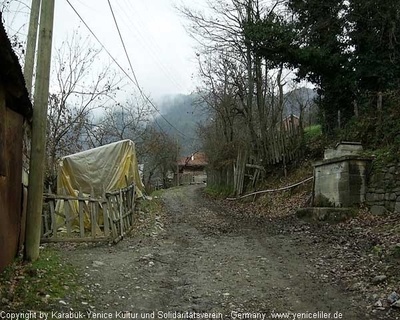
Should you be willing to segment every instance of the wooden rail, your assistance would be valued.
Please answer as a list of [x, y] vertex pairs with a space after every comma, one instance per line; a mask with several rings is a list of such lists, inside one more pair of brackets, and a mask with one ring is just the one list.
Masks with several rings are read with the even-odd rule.
[[106, 193], [103, 197], [97, 197], [85, 196], [80, 193], [77, 197], [65, 195], [44, 194], [44, 200], [45, 204], [42, 216], [42, 242], [59, 242], [112, 241], [117, 242], [130, 232], [133, 226], [133, 220], [135, 208], [135, 185], [131, 184], [130, 186], [111, 192]]
[[226, 198], [226, 200], [230, 200], [232, 201], [242, 199], [251, 196], [253, 196], [264, 193], [270, 193], [275, 192], [288, 190], [308, 182], [314, 179], [314, 177], [310, 177], [302, 181], [288, 186], [275, 189], [270, 189], [253, 192], [239, 197], [233, 198]]

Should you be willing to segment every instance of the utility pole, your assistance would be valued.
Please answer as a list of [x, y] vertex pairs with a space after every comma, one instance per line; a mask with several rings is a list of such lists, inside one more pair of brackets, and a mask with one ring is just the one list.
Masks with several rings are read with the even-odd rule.
[[32, 84], [33, 72], [35, 57], [36, 46], [37, 38], [37, 32], [39, 15], [40, 7], [40, 0], [32, 0], [30, 17], [29, 26], [25, 56], [24, 69], [24, 76], [26, 84], [26, 87], [30, 96], [32, 96]]
[[41, 228], [41, 219], [43, 200], [44, 174], [45, 152], [45, 145], [48, 103], [50, 70], [54, 12], [54, 0], [44, 0], [41, 5], [40, 16], [39, 36], [36, 75], [34, 95], [34, 102], [32, 132], [31, 152], [29, 178], [28, 196], [25, 246], [24, 259], [30, 261], [38, 260], [39, 252]]

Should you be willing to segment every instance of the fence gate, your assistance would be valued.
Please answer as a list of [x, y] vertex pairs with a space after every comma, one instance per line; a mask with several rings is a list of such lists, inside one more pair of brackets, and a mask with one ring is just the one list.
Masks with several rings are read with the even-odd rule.
[[106, 193], [103, 197], [99, 197], [84, 196], [80, 194], [76, 197], [64, 195], [44, 194], [44, 207], [42, 215], [42, 231], [41, 242], [77, 242], [100, 241], [110, 241], [119, 242], [132, 228], [135, 209], [135, 185], [132, 184], [128, 187], [111, 192]]

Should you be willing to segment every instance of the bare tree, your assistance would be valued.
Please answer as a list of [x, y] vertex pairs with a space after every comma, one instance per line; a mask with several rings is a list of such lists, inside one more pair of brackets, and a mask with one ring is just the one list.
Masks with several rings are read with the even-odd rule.
[[102, 116], [98, 121], [93, 121], [87, 124], [86, 128], [89, 146], [94, 147], [121, 140], [128, 139], [132, 140], [137, 144], [141, 143], [146, 132], [146, 129], [149, 122], [154, 113], [150, 106], [138, 96], [133, 95], [124, 103], [117, 103], [111, 106], [106, 107]]
[[[210, 9], [208, 14], [184, 6], [178, 9], [189, 21], [188, 31], [197, 41], [199, 45], [198, 54], [200, 75], [203, 80], [203, 85], [199, 90], [214, 116], [215, 135], [206, 134], [202, 136], [210, 139], [221, 136], [218, 131], [225, 137], [226, 142], [233, 141], [236, 147], [237, 159], [245, 163], [247, 155], [255, 165], [267, 166], [267, 156], [270, 152], [271, 140], [276, 138], [274, 133], [282, 120], [285, 78], [284, 64], [279, 65], [257, 54], [252, 42], [248, 37], [246, 31], [248, 25], [265, 17], [273, 17], [276, 11], [282, 9], [283, 0], [278, 0], [269, 4], [256, 0], [225, 0], [220, 2], [208, 1]], [[208, 146], [213, 144], [207, 141]], [[244, 170], [240, 169], [242, 175]], [[228, 151], [229, 156], [233, 155]], [[217, 156], [218, 161], [222, 160]]]
[[82, 39], [76, 30], [69, 39], [63, 42], [60, 48], [56, 50], [53, 65], [53, 73], [55, 80], [52, 86], [49, 104], [47, 134], [47, 181], [55, 181], [57, 161], [62, 156], [79, 151], [85, 146], [84, 128], [88, 123], [92, 112], [96, 109], [104, 108], [115, 96], [120, 87], [122, 80], [112, 68], [110, 63], [105, 64], [100, 59], [101, 50], [96, 48], [88, 39]]
[[144, 165], [145, 184], [148, 191], [151, 187], [153, 178], [158, 178], [162, 180], [164, 186], [167, 186], [167, 177], [169, 172], [175, 171], [176, 166], [178, 146], [174, 140], [174, 139], [164, 133], [159, 131], [154, 128], [149, 126], [146, 131], [141, 148], [142, 150], [142, 158]]
[[25, 34], [28, 23], [30, 10], [30, 6], [28, 5], [28, 1], [24, 0], [0, 0], [0, 10], [2, 13], [3, 23], [10, 39], [11, 44], [22, 65], [24, 64], [26, 34]]

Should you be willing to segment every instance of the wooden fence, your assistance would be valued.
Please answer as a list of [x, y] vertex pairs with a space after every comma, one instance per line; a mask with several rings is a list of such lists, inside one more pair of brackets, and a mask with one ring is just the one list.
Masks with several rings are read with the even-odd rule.
[[135, 208], [135, 185], [132, 184], [128, 187], [111, 192], [106, 193], [103, 197], [87, 197], [80, 194], [76, 197], [64, 195], [44, 194], [44, 200], [45, 204], [42, 216], [42, 242], [61, 242], [112, 241], [117, 242], [130, 232], [133, 226], [133, 220]]
[[274, 128], [270, 128], [268, 135], [268, 140], [263, 142], [263, 146], [265, 153], [262, 165], [251, 163], [247, 163], [249, 159], [247, 150], [240, 150], [234, 163], [226, 166], [218, 170], [212, 170], [208, 169], [208, 184], [212, 186], [225, 186], [232, 189], [235, 195], [240, 196], [246, 187], [255, 188], [259, 179], [264, 177], [266, 173], [265, 167], [268, 165], [275, 166], [282, 165], [286, 175], [286, 165], [291, 162], [302, 157], [304, 152], [304, 148], [302, 148], [302, 141], [303, 135], [301, 129], [294, 116], [289, 116], [281, 125]]
[[275, 128], [270, 134], [267, 142], [266, 143], [266, 163], [272, 165], [280, 163], [287, 163], [301, 157], [304, 151], [301, 147], [302, 138], [302, 134], [300, 126], [295, 124], [294, 116], [289, 117], [290, 121], [285, 122], [283, 126]]

